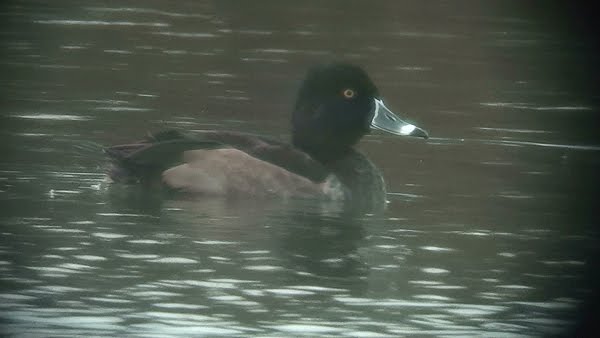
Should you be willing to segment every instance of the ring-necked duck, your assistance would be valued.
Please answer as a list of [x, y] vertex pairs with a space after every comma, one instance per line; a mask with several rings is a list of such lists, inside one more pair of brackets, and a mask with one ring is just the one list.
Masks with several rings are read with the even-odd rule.
[[276, 196], [320, 196], [332, 198], [341, 198], [367, 206], [382, 205], [385, 201], [385, 188], [382, 176], [373, 163], [352, 147], [373, 128], [404, 136], [428, 137], [427, 132], [403, 120], [389, 110], [384, 104], [377, 89], [364, 70], [356, 66], [340, 62], [311, 68], [300, 88], [292, 116], [292, 145], [264, 137], [235, 132], [215, 131], [182, 132], [173, 130], [156, 133], [137, 143], [113, 146], [105, 150], [115, 164], [109, 175], [113, 181], [146, 183], [157, 182], [174, 189], [192, 193], [215, 195], [259, 197]]

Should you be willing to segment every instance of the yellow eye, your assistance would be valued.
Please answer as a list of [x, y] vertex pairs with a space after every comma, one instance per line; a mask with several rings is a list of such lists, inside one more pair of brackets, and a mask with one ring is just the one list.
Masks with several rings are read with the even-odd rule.
[[356, 94], [354, 90], [350, 89], [345, 89], [343, 92], [343, 96], [348, 99], [349, 99], [353, 98]]

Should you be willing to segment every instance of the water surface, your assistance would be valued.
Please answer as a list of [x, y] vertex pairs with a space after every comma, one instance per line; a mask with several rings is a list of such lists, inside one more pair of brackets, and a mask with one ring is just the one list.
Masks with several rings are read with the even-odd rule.
[[[29, 336], [69, 335], [210, 336], [407, 336], [421, 334], [439, 336], [541, 336], [568, 331], [579, 317], [578, 308], [592, 293], [591, 262], [599, 244], [593, 198], [597, 188], [600, 144], [597, 137], [598, 95], [593, 91], [595, 43], [580, 31], [570, 29], [568, 11], [524, 7], [518, 2], [476, 2], [427, 4], [419, 2], [267, 2], [195, 1], [171, 3], [127, 1], [118, 3], [55, 1], [51, 4], [14, 2], [3, 7], [2, 103], [0, 182], [1, 215], [0, 260], [0, 315], [2, 333]], [[103, 181], [107, 165], [100, 146], [129, 141], [164, 128], [240, 130], [287, 139], [291, 106], [299, 83], [308, 65], [342, 59], [366, 67], [392, 109], [405, 114], [431, 133], [429, 141], [395, 138], [373, 132], [359, 146], [384, 172], [389, 192], [387, 209], [384, 213], [349, 215], [335, 205], [313, 201], [253, 201], [156, 196], [132, 187], [112, 187]]]

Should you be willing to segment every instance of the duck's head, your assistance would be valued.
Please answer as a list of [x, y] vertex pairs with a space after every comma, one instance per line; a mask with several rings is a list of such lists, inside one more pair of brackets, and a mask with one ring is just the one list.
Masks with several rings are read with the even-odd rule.
[[342, 156], [362, 137], [369, 132], [371, 128], [383, 130], [396, 135], [428, 138], [427, 132], [405, 121], [389, 110], [384, 104], [377, 89], [364, 70], [357, 66], [343, 63], [335, 63], [315, 67], [309, 70], [300, 88], [292, 117], [293, 144], [323, 162], [334, 160]]

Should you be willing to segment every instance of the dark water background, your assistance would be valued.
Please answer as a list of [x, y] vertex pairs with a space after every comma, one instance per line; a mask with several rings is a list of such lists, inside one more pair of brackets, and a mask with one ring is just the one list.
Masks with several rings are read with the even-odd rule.
[[[176, 1], [11, 1], [1, 4], [1, 31], [0, 220], [0, 329], [3, 334], [30, 336], [66, 335], [215, 336], [407, 336], [419, 334], [442, 336], [542, 336], [569, 331], [581, 317], [580, 306], [593, 295], [598, 242], [597, 202], [600, 143], [598, 139], [597, 40], [585, 10], [539, 2], [504, 1], [458, 2], [383, 1]], [[395, 138], [376, 133], [365, 138], [360, 147], [385, 174], [389, 193], [386, 213], [347, 216], [334, 206], [310, 201], [236, 201], [153, 197], [132, 188], [107, 186], [104, 182], [105, 160], [97, 144], [109, 145], [127, 141], [164, 128], [239, 130], [287, 138], [289, 113], [299, 83], [309, 65], [340, 59], [365, 66], [392, 109], [402, 112], [431, 133], [429, 141]]]

